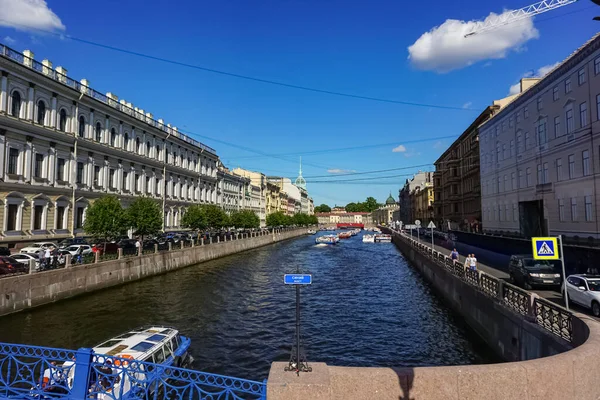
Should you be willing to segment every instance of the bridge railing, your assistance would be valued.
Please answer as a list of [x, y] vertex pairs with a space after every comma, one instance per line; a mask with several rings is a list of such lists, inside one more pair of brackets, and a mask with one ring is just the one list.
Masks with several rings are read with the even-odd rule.
[[468, 284], [512, 311], [528, 318], [543, 328], [569, 342], [573, 342], [573, 330], [572, 326], [573, 314], [562, 307], [527, 291], [495, 277], [482, 271], [473, 271], [464, 267], [462, 263], [456, 261], [409, 236], [395, 232], [394, 237], [402, 240], [438, 265], [444, 268]]
[[0, 398], [31, 399], [84, 399], [88, 398], [112, 400], [137, 399], [266, 399], [266, 380], [261, 382], [242, 379], [171, 366], [94, 353], [91, 349], [72, 350], [0, 343]]

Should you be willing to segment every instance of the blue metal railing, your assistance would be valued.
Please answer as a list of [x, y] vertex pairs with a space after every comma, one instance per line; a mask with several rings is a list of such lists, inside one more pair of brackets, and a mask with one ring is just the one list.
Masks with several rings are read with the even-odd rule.
[[71, 350], [24, 345], [0, 343], [0, 398], [27, 399], [109, 399], [113, 400], [138, 399], [266, 399], [266, 380], [261, 382], [242, 379], [176, 367], [171, 365], [153, 363], [106, 355], [96, 354], [90, 349]]

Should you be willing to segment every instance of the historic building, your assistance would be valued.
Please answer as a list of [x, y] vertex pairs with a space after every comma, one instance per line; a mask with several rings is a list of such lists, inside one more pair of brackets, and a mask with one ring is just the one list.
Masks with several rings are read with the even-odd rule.
[[434, 199], [434, 187], [432, 182], [425, 182], [422, 186], [418, 186], [414, 189], [415, 211], [415, 218], [422, 222], [423, 226], [428, 225], [425, 223], [434, 219], [433, 201]]
[[231, 171], [234, 174], [248, 179], [245, 189], [244, 198], [245, 199], [244, 208], [252, 210], [259, 216], [260, 222], [260, 226], [262, 227], [266, 226], [266, 205], [267, 183], [267, 179], [265, 175], [261, 173], [240, 168], [236, 168]]
[[483, 227], [484, 231], [517, 234], [524, 237], [561, 235], [583, 238], [598, 238], [600, 234], [598, 200], [600, 193], [600, 158], [598, 154], [600, 139], [600, 35], [596, 35], [540, 80], [522, 91], [518, 96], [479, 128]]
[[399, 207], [392, 195], [391, 196], [391, 192], [390, 195], [387, 199], [385, 205], [384, 205], [371, 213], [372, 222], [377, 225], [389, 225], [392, 220], [393, 213], [399, 209]]
[[181, 133], [174, 127], [110, 93], [103, 94], [91, 89], [88, 80], [77, 81], [67, 76], [67, 70], [63, 67], [54, 68], [49, 60], [36, 61], [31, 51], [20, 53], [0, 45], [0, 119], [0, 241], [55, 239], [81, 234], [87, 206], [95, 199], [107, 193], [117, 194], [126, 206], [134, 197], [147, 196], [157, 200], [164, 209], [164, 229], [177, 229], [187, 205], [194, 203], [217, 203], [217, 156], [215, 150]]
[[486, 108], [434, 163], [436, 169], [433, 176], [434, 190], [434, 218], [437, 225], [440, 229], [447, 230], [448, 228], [472, 231], [480, 231], [481, 217], [481, 198], [479, 158], [479, 144], [478, 127], [500, 110], [508, 101], [501, 100]]
[[415, 190], [418, 186], [420, 188], [432, 183], [432, 172], [419, 172], [410, 179], [407, 179], [404, 185], [399, 192], [399, 213], [400, 217], [399, 221], [405, 225], [408, 224], [414, 224], [414, 222], [417, 218], [416, 211], [416, 203]]
[[246, 209], [248, 206], [245, 195], [246, 189], [250, 183], [250, 179], [232, 173], [219, 162], [217, 173], [217, 203], [229, 214], [233, 211], [238, 211]]
[[327, 213], [316, 213], [319, 224], [324, 225], [351, 224], [357, 224], [370, 225], [372, 222], [370, 213], [366, 212], [338, 212], [336, 213], [331, 212]]

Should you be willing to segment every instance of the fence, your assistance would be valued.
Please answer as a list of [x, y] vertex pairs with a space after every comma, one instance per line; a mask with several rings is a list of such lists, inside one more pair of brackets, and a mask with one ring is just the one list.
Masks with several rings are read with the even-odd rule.
[[91, 349], [72, 350], [0, 343], [0, 398], [31, 399], [84, 399], [88, 398], [121, 400], [128, 399], [266, 399], [266, 381], [259, 382], [176, 367], [169, 364], [174, 360], [171, 356], [164, 364], [158, 364], [94, 353]]
[[514, 312], [530, 318], [541, 327], [569, 342], [573, 342], [573, 334], [572, 323], [573, 315], [565, 309], [547, 300], [486, 273], [481, 271], [474, 271], [467, 269], [460, 263], [455, 261], [443, 254], [410, 237], [395, 233], [395, 237], [406, 242], [417, 251], [468, 284], [504, 306]]

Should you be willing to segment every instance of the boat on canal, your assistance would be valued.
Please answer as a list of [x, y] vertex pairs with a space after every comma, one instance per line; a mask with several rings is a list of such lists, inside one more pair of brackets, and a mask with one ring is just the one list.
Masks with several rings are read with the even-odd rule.
[[364, 236], [363, 234], [362, 241], [364, 243], [374, 243], [375, 241], [375, 236], [370, 234], [365, 234]]
[[312, 235], [316, 234], [316, 230], [313, 229], [309, 229], [307, 232], [307, 234]]
[[352, 236], [351, 232], [347, 231], [345, 232], [340, 232], [338, 235], [339, 238], [342, 239], [347, 239], [351, 237]]
[[333, 245], [339, 242], [339, 238], [335, 235], [324, 235], [316, 238], [315, 241], [316, 244], [320, 244]]
[[391, 235], [387, 234], [376, 234], [374, 238], [375, 240], [375, 242], [382, 243], [390, 243], [392, 239]]

